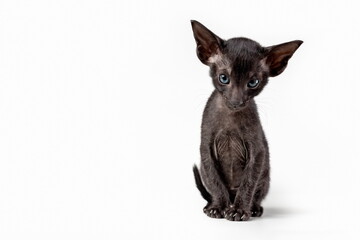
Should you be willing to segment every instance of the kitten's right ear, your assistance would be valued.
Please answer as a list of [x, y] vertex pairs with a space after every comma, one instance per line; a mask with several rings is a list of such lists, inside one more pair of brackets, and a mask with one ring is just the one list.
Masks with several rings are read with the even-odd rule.
[[207, 65], [211, 64], [215, 61], [214, 56], [221, 54], [222, 47], [223, 43], [223, 40], [217, 36], [208, 29], [203, 25], [195, 20], [191, 20], [191, 23], [194, 36], [197, 46], [197, 55], [201, 62]]

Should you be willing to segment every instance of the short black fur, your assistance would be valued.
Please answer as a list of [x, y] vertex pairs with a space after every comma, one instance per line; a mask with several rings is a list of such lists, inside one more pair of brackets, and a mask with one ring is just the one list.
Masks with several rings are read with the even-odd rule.
[[[298, 40], [269, 47], [263, 47], [255, 41], [245, 38], [233, 38], [226, 41], [217, 36], [197, 21], [191, 21], [195, 39], [197, 44], [197, 54], [201, 62], [210, 67], [210, 73], [215, 89], [208, 101], [204, 110], [201, 131], [201, 159], [200, 172], [195, 165], [193, 171], [197, 187], [203, 197], [208, 203], [204, 209], [205, 214], [214, 218], [225, 218], [232, 221], [244, 221], [254, 217], [262, 216], [263, 210], [261, 203], [267, 194], [269, 189], [270, 175], [269, 154], [268, 145], [260, 122], [254, 97], [259, 94], [268, 82], [268, 77], [278, 76], [286, 67], [289, 59], [303, 42]], [[219, 81], [220, 77], [230, 81]]]

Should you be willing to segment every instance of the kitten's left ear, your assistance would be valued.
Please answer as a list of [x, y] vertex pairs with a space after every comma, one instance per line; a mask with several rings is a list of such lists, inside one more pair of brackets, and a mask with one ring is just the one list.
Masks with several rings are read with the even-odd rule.
[[303, 42], [304, 41], [298, 40], [294, 41], [293, 41], [273, 46], [267, 48], [268, 52], [265, 59], [265, 63], [269, 69], [269, 75], [270, 77], [274, 77], [282, 73], [285, 69], [289, 60], [297, 49], [298, 49]]

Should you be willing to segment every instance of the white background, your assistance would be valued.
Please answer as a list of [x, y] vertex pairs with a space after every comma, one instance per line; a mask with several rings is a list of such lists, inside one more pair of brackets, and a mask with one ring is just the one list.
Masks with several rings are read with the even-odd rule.
[[[9, 239], [281, 239], [360, 239], [360, 197], [359, 94], [360, 18], [357, 1], [279, 1], [129, 1], [54, 1], [50, 0], [22, 1], [0, 1], [0, 239]], [[233, 222], [208, 218], [202, 212], [205, 202], [195, 187], [191, 168], [194, 163], [199, 163], [200, 126], [203, 107], [213, 88], [206, 68], [197, 58], [189, 19], [196, 19], [225, 39], [238, 36], [249, 37], [267, 46], [298, 39], [305, 41], [295, 54], [283, 74], [271, 80], [257, 101], [263, 125], [270, 145], [272, 175], [271, 190], [264, 204], [264, 217], [246, 222]]]

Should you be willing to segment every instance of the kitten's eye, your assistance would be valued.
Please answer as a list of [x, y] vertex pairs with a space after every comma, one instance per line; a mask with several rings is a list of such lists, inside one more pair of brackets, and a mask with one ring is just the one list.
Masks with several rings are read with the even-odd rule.
[[247, 85], [249, 88], [254, 88], [258, 86], [259, 82], [259, 80], [257, 79], [252, 79], [254, 80], [250, 80]]
[[220, 74], [219, 77], [219, 82], [222, 84], [229, 84], [230, 82], [230, 80], [227, 75], [224, 74]]

